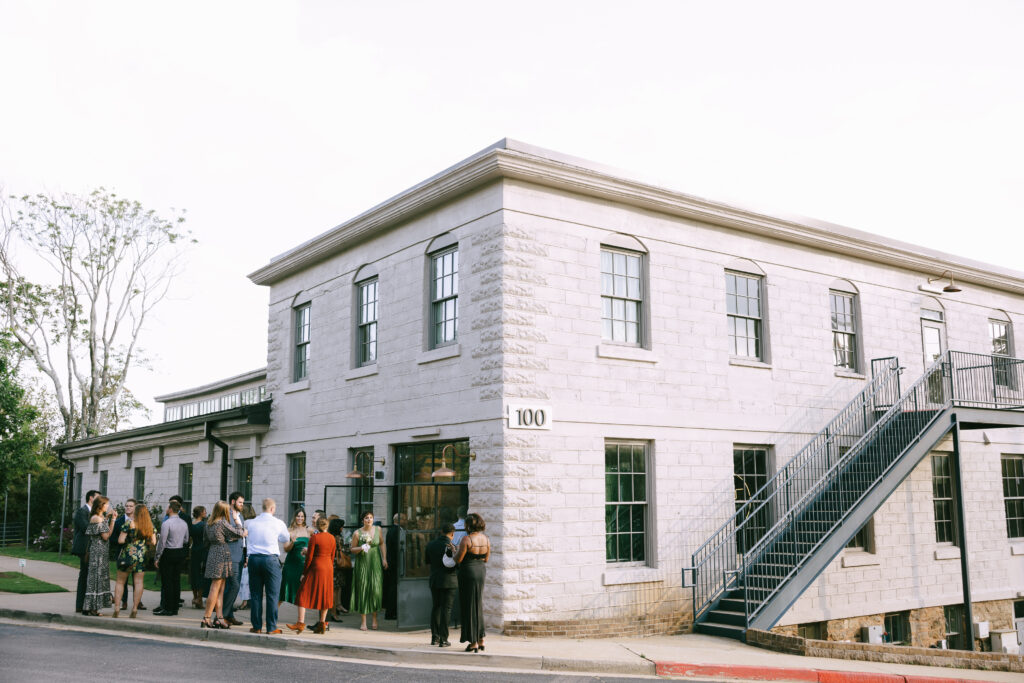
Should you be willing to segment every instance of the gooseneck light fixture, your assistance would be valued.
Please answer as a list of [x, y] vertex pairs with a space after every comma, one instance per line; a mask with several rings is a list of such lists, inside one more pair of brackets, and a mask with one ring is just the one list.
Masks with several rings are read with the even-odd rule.
[[432, 478], [453, 478], [455, 474], [455, 471], [447, 466], [445, 456], [448, 449], [452, 450], [454, 461], [454, 454], [455, 448], [453, 444], [446, 444], [442, 450], [442, 460], [441, 467], [433, 472], [431, 473]]
[[928, 278], [928, 282], [930, 285], [933, 281], [942, 280], [948, 277], [950, 282], [942, 288], [942, 291], [946, 293], [953, 293], [960, 292], [963, 290], [955, 284], [952, 272], [948, 270], [943, 272], [940, 276], [932, 278]]
[[[366, 451], [357, 451], [353, 456], [353, 470], [344, 476], [349, 479], [362, 479], [368, 477], [365, 471], [360, 470], [360, 465], [364, 459], [369, 459], [369, 466], [365, 470], [372, 473], [373, 466], [375, 461], [373, 453]], [[382, 467], [385, 463], [383, 456], [379, 462]]]

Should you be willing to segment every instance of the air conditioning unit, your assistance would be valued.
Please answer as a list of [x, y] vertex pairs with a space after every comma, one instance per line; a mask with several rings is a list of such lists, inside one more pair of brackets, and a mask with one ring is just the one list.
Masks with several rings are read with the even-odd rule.
[[979, 639], [984, 639], [989, 637], [989, 621], [983, 621], [973, 623], [974, 638]]
[[861, 628], [861, 638], [862, 642], [874, 644], [882, 644], [884, 631], [883, 626], [877, 625], [872, 626], [866, 626]]
[[991, 632], [991, 648], [992, 652], [1009, 654], [1019, 654], [1020, 650], [1018, 642], [1017, 630], [1005, 630], [993, 629]]

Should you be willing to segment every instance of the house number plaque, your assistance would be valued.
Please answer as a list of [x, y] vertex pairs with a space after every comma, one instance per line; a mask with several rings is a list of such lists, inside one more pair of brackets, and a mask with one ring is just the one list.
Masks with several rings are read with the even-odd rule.
[[524, 404], [508, 404], [508, 428], [514, 429], [550, 430], [552, 421], [551, 408], [547, 406]]

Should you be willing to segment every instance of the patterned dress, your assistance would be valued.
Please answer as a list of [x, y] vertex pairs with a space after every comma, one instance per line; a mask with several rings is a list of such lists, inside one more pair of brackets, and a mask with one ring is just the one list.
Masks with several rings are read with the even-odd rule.
[[[146, 539], [139, 535], [132, 521], [128, 519], [122, 528], [122, 532], [126, 534], [126, 539], [118, 558], [118, 570], [131, 573], [144, 571], [146, 554]], [[121, 565], [127, 562], [127, 567]]]
[[88, 526], [85, 533], [89, 539], [88, 552], [89, 561], [87, 577], [86, 591], [83, 604], [83, 611], [96, 611], [111, 606], [113, 598], [110, 588], [109, 563], [109, 541], [100, 535], [111, 531], [107, 518], [103, 518], [101, 522], [91, 522]]
[[379, 546], [381, 542], [380, 527], [374, 527], [372, 531], [368, 534], [361, 529], [355, 532], [359, 545], [370, 544], [370, 552], [360, 552], [354, 556], [354, 576], [352, 592], [352, 611], [361, 614], [373, 614], [381, 609], [383, 584], [383, 573]]
[[227, 544], [242, 537], [243, 528], [230, 522], [224, 517], [206, 526], [206, 538], [209, 546], [206, 563], [205, 578], [212, 579], [228, 578], [232, 576], [233, 572], [230, 549]]

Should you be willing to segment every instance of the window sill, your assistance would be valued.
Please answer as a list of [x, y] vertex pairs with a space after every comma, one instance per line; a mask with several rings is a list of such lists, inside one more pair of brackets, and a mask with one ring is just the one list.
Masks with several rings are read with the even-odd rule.
[[1011, 543], [1010, 548], [1010, 554], [1013, 556], [1024, 556], [1024, 543], [1017, 542], [1015, 543]]
[[961, 556], [960, 548], [955, 546], [945, 546], [935, 549], [934, 556], [935, 560], [959, 559]]
[[308, 390], [310, 386], [310, 381], [308, 377], [304, 379], [287, 385], [282, 390], [284, 394], [287, 394], [301, 391]]
[[651, 350], [641, 347], [601, 343], [596, 347], [596, 355], [600, 358], [604, 358], [642, 362], [656, 364], [660, 361], [658, 358]]
[[853, 379], [863, 380], [868, 379], [866, 375], [862, 373], [838, 368], [836, 368], [834, 373], [836, 377], [848, 378]]
[[662, 582], [663, 580], [661, 573], [657, 568], [651, 567], [627, 567], [608, 569], [602, 574], [602, 585], [606, 586], [658, 582]]
[[378, 371], [376, 362], [368, 365], [356, 368], [348, 372], [345, 378], [348, 381], [376, 375]]
[[460, 344], [457, 343], [423, 352], [417, 360], [417, 364], [425, 364], [459, 356], [461, 352]]
[[730, 357], [729, 364], [735, 366], [747, 367], [765, 369], [771, 369], [771, 365], [762, 361], [741, 357]]
[[872, 566], [876, 566], [880, 565], [880, 561], [876, 555], [865, 551], [849, 550], [844, 552], [840, 565], [844, 568]]

